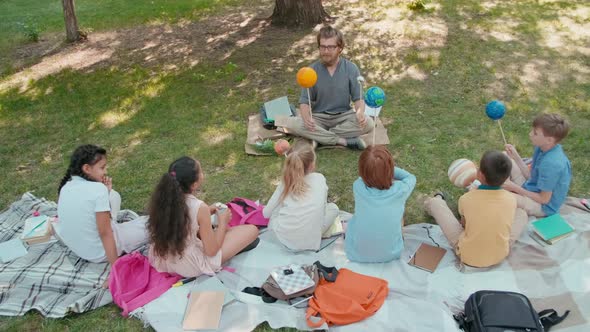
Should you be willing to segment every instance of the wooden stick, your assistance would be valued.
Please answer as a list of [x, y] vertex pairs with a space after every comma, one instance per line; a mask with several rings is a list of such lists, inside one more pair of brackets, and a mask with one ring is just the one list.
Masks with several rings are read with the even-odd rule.
[[376, 128], [376, 121], [378, 117], [376, 116], [373, 117], [374, 122], [373, 135], [373, 145], [375, 145]]
[[501, 121], [499, 120], [497, 120], [497, 122], [500, 128], [502, 137], [505, 144], [506, 146], [507, 142], [501, 125]]
[[308, 100], [309, 101], [310, 113], [312, 116], [313, 118], [312, 111], [311, 113], [312, 109], [312, 104], [310, 94], [310, 90], [311, 89], [307, 88]]

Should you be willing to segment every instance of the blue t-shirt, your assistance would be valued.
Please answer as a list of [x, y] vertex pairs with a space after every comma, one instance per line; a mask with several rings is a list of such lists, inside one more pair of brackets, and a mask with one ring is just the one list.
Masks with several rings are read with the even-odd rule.
[[347, 225], [345, 241], [345, 252], [350, 261], [373, 263], [390, 261], [399, 258], [404, 247], [401, 226], [406, 202], [416, 184], [416, 177], [403, 169], [395, 167], [394, 172], [394, 183], [389, 189], [383, 190], [368, 187], [360, 177], [353, 183], [353, 190], [355, 201], [355, 208], [354, 215]]
[[539, 147], [535, 147], [533, 157], [530, 178], [523, 184], [523, 188], [532, 192], [553, 192], [550, 201], [546, 204], [541, 205], [543, 212], [548, 216], [559, 212], [561, 206], [565, 200], [568, 193], [572, 175], [571, 165], [560, 144], [545, 152], [543, 152]]

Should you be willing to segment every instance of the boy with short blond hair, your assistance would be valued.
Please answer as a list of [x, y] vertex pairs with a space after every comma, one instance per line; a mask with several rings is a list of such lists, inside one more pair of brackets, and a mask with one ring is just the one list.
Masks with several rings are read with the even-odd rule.
[[488, 151], [482, 156], [477, 176], [478, 180], [482, 183], [478, 188], [474, 189], [460, 197], [458, 205], [460, 220], [455, 217], [445, 201], [443, 196], [439, 193], [424, 202], [424, 209], [434, 218], [458, 256], [463, 263], [475, 267], [487, 267], [498, 264], [509, 254], [510, 246], [519, 238], [527, 223], [528, 219], [525, 211], [517, 208], [516, 199], [512, 194], [500, 187], [510, 175], [512, 165], [510, 159], [500, 151]]
[[564, 152], [560, 143], [569, 133], [569, 123], [561, 115], [553, 113], [541, 113], [533, 121], [529, 137], [534, 147], [532, 166], [530, 170], [524, 162], [513, 145], [506, 143], [506, 153], [512, 158], [513, 168], [510, 179], [502, 187], [514, 193], [517, 199], [518, 207], [523, 208], [530, 216], [543, 217], [558, 213], [567, 196], [572, 176], [571, 164]]

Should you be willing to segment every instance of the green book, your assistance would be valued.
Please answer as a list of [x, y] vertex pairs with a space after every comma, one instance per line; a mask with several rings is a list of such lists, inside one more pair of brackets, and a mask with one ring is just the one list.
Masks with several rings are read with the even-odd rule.
[[551, 244], [563, 238], [568, 235], [574, 231], [573, 227], [568, 224], [563, 218], [560, 214], [555, 214], [548, 217], [540, 219], [536, 221], [532, 222], [533, 229], [535, 233], [545, 241]]

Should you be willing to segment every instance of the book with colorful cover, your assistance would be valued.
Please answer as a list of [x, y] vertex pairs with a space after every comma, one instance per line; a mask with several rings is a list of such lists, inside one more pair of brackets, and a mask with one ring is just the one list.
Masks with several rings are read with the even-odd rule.
[[550, 244], [552, 244], [568, 236], [574, 232], [574, 228], [566, 222], [560, 214], [555, 214], [548, 217], [543, 218], [532, 222], [532, 226], [534, 233], [544, 241]]

